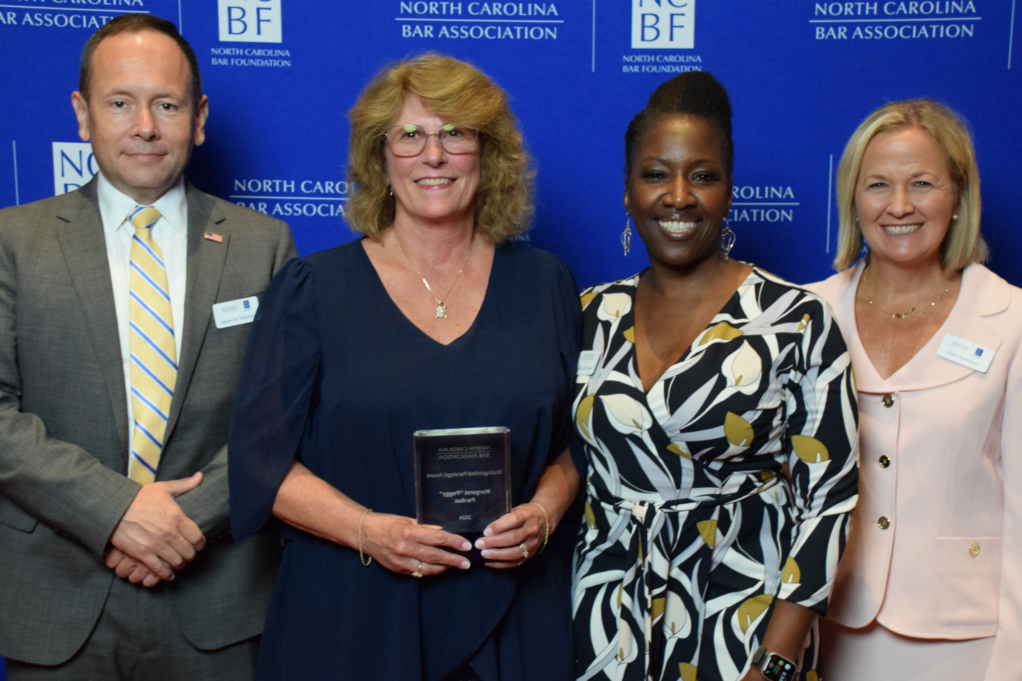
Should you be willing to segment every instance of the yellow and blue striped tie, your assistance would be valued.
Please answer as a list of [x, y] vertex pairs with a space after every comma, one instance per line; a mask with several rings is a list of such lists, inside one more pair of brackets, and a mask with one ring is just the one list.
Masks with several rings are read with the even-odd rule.
[[167, 277], [160, 248], [152, 238], [151, 230], [161, 216], [157, 208], [137, 206], [127, 217], [135, 230], [131, 247], [130, 302], [131, 399], [135, 425], [131, 443], [131, 456], [128, 469], [129, 478], [145, 485], [154, 481], [162, 450], [177, 373], [177, 360], [172, 313]]

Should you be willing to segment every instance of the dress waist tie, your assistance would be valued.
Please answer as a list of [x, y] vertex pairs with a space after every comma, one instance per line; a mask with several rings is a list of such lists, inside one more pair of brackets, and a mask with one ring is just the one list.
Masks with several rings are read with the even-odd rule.
[[[712, 562], [716, 530], [716, 522], [704, 526], [704, 521], [713, 521], [720, 507], [739, 502], [767, 491], [780, 483], [781, 477], [777, 475], [749, 490], [734, 493], [658, 502], [635, 501], [618, 498], [589, 484], [588, 495], [606, 509], [616, 511], [620, 517], [628, 519], [628, 568], [622, 578], [619, 594], [618, 632], [619, 642], [617, 656], [629, 668], [620, 678], [629, 681], [659, 681], [661, 661], [650, 658], [651, 648], [656, 651], [660, 646], [651, 646], [655, 622], [663, 617], [672, 560], [671, 545], [685, 540], [676, 536], [669, 544], [662, 533], [669, 514], [687, 513], [692, 521], [684, 524], [700, 533], [702, 540], [683, 543], [691, 548], [684, 557], [685, 561], [697, 560], [692, 589], [696, 608], [700, 614], [699, 627], [705, 607], [701, 596], [705, 591]], [[640, 637], [646, 642], [641, 656], [631, 640], [624, 646], [621, 636]], [[599, 672], [595, 665], [589, 672]]]

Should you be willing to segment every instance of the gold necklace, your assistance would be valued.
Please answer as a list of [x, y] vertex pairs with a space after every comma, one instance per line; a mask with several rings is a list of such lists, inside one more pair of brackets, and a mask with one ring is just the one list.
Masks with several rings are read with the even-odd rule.
[[472, 253], [472, 246], [473, 242], [471, 242], [465, 259], [463, 263], [446, 294], [441, 298], [437, 298], [427, 280], [415, 266], [407, 254], [400, 239], [398, 239], [399, 246], [405, 259], [421, 280], [430, 294], [435, 299], [435, 318], [440, 319], [444, 319], [448, 317], [447, 312], [447, 307], [443, 301], [447, 299], [461, 275]]
[[[894, 312], [880, 308], [878, 305], [876, 308], [885, 314], [889, 314], [894, 319], [902, 319], [914, 313], [918, 308], [914, 306], [906, 312]], [[948, 286], [928, 306], [930, 308], [934, 307], [941, 297], [949, 291], [950, 287]], [[868, 295], [868, 305], [873, 306], [874, 302]], [[929, 290], [931, 294], [933, 289]]]

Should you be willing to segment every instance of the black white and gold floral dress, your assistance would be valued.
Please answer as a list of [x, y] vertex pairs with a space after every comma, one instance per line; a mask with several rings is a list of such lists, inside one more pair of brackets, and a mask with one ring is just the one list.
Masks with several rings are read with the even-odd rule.
[[[748, 658], [760, 645], [777, 597], [824, 613], [857, 495], [857, 402], [849, 355], [829, 308], [819, 297], [756, 268], [681, 358], [645, 393], [638, 373], [634, 341], [634, 299], [640, 276], [584, 291], [584, 341], [573, 414], [588, 458], [587, 501], [575, 557], [573, 599], [578, 679], [627, 680], [737, 681], [748, 669]], [[817, 679], [815, 645], [803, 657], [801, 678]]]

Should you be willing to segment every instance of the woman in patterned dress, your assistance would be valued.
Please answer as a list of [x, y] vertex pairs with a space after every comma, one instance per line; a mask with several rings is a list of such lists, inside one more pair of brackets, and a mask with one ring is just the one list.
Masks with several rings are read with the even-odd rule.
[[801, 664], [801, 679], [818, 679], [812, 633], [817, 616], [823, 613], [857, 496], [857, 403], [848, 352], [827, 305], [820, 298], [757, 268], [728, 258], [734, 235], [724, 224], [730, 207], [733, 150], [730, 106], [726, 91], [709, 73], [692, 72], [662, 83], [626, 132], [626, 208], [647, 248], [652, 266], [627, 280], [596, 286], [583, 293], [584, 340], [573, 407], [577, 431], [584, 442], [588, 463], [586, 516], [576, 549], [573, 591], [577, 679], [610, 680], [755, 681], [766, 678], [751, 661], [760, 647]]

